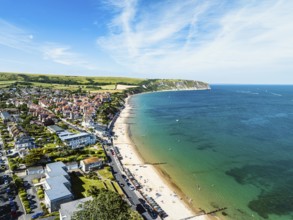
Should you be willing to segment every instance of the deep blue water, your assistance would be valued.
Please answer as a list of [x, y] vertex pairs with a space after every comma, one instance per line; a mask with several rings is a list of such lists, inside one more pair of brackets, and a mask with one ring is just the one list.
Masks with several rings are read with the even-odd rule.
[[[174, 182], [180, 187], [187, 197], [193, 200], [192, 205], [210, 211], [218, 207], [227, 207], [225, 214], [227, 219], [293, 219], [293, 86], [245, 85], [214, 85], [210, 91], [185, 91], [150, 93], [135, 96], [129, 101], [134, 108], [133, 115], [129, 120], [135, 123], [129, 127], [140, 151], [148, 161], [167, 162], [160, 167], [169, 174]], [[221, 213], [217, 215], [224, 217]]]

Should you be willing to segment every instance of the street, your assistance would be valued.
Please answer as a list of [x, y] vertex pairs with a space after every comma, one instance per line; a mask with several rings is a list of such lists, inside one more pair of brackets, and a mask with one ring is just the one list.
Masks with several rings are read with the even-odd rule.
[[145, 208], [143, 208], [142, 203], [139, 201], [143, 201], [142, 197], [139, 194], [136, 190], [130, 190], [125, 179], [121, 176], [123, 175], [121, 166], [117, 160], [116, 156], [111, 154], [110, 151], [110, 147], [108, 146], [103, 146], [107, 154], [110, 159], [110, 163], [109, 164], [112, 168], [113, 174], [118, 183], [124, 192], [130, 205], [131, 205], [132, 209], [137, 211], [142, 215], [144, 219], [148, 220], [155, 219], [160, 219], [159, 217], [157, 218], [152, 218]]

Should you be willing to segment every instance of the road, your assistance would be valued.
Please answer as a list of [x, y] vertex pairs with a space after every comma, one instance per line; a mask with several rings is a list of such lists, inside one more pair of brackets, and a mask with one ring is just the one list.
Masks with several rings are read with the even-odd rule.
[[[1, 137], [0, 139], [0, 145], [1, 151], [0, 149], [1, 154], [0, 158], [4, 169], [0, 168], [0, 203], [1, 211], [0, 209], [1, 216], [0, 214], [0, 219], [5, 219], [10, 220], [17, 219], [17, 217], [13, 217], [11, 214], [11, 207], [9, 199], [10, 197], [13, 204], [14, 203], [16, 208], [16, 212], [18, 216], [22, 216], [24, 214], [24, 210], [16, 191], [14, 190], [13, 189], [13, 184], [11, 184], [12, 178], [12, 174], [9, 170], [8, 160], [7, 157], [6, 152], [3, 148], [3, 143]], [[6, 179], [10, 183], [6, 184], [4, 183]], [[4, 176], [8, 176], [5, 179]]]
[[103, 146], [107, 154], [110, 159], [110, 163], [109, 164], [112, 168], [113, 173], [116, 180], [124, 192], [128, 200], [130, 205], [131, 205], [132, 209], [137, 211], [142, 215], [144, 219], [150, 220], [153, 219], [149, 214], [141, 205], [142, 205], [139, 200], [139, 199], [143, 199], [142, 198], [136, 190], [133, 191], [129, 189], [125, 180], [123, 179], [122, 174], [121, 166], [119, 164], [118, 160], [115, 156], [110, 153], [110, 146], [105, 146], [106, 145]]

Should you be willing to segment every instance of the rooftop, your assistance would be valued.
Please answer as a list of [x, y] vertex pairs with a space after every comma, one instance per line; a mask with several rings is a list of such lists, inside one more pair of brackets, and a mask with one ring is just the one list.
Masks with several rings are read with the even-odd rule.
[[69, 190], [64, 184], [69, 183], [67, 184], [71, 183], [62, 175], [60, 176], [58, 176], [47, 178], [46, 181], [50, 188], [46, 190], [45, 191], [48, 197], [51, 201], [54, 200], [68, 196], [72, 196], [72, 194]]
[[57, 132], [61, 132], [65, 130], [64, 129], [56, 125], [52, 125], [47, 127], [52, 130], [57, 133]]
[[8, 112], [4, 111], [1, 112], [3, 118], [5, 119], [9, 119], [10, 118], [10, 114]]
[[55, 163], [50, 163], [46, 165], [47, 173], [50, 178], [58, 176], [64, 176], [68, 175], [66, 171], [65, 172], [66, 166], [63, 162], [53, 162]]
[[92, 158], [88, 158], [83, 160], [84, 164], [89, 164], [99, 162], [103, 160], [103, 159], [96, 157], [90, 157]]
[[60, 137], [62, 141], [70, 140], [73, 139], [83, 137], [89, 136], [90, 134], [85, 132], [81, 132], [83, 133], [74, 134], [66, 136], [62, 137], [64, 136]]
[[43, 167], [41, 166], [34, 166], [36, 167], [31, 167], [27, 168], [28, 171], [32, 171], [43, 170]]

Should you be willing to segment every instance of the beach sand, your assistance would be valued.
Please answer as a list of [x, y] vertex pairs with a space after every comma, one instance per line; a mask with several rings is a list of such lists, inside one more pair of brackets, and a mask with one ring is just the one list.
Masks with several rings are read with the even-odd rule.
[[[167, 220], [178, 220], [193, 216], [195, 216], [195, 214], [187, 205], [176, 191], [158, 171], [153, 165], [145, 165], [142, 159], [138, 153], [136, 148], [129, 136], [128, 131], [128, 126], [126, 120], [129, 115], [131, 108], [128, 103], [128, 99], [127, 98], [125, 107], [120, 114], [120, 115], [115, 123], [113, 130], [117, 136], [113, 141], [115, 146], [117, 146], [123, 158], [121, 161], [124, 167], [129, 169], [140, 184], [143, 186], [142, 191], [154, 199], [168, 215]], [[205, 220], [210, 219], [206, 216], [198, 216], [189, 219]]]

